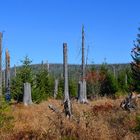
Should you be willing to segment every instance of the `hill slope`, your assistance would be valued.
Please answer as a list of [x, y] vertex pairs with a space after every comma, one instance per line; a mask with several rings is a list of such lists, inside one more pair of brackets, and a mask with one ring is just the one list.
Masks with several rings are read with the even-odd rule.
[[[49, 64], [49, 70], [50, 74], [54, 76], [55, 77], [61, 77], [63, 74], [63, 64]], [[127, 68], [130, 69], [130, 64], [128, 63], [126, 64], [107, 64], [107, 67], [110, 71], [114, 72], [115, 69], [116, 74], [120, 73], [118, 72]], [[80, 68], [81, 66], [77, 64], [69, 64], [68, 67], [69, 73], [69, 77], [73, 77], [77, 78], [80, 74]], [[38, 71], [41, 68], [42, 64], [35, 64], [31, 65], [31, 66], [34, 72]], [[102, 66], [99, 64], [92, 64], [94, 65], [90, 64], [92, 65], [87, 65], [86, 68], [88, 70], [92, 67], [93, 67], [97, 70]], [[13, 77], [14, 73], [14, 68], [11, 68], [11, 74]], [[48, 67], [47, 64], [45, 64], [43, 65], [47, 68]], [[17, 67], [18, 70], [21, 67]]]

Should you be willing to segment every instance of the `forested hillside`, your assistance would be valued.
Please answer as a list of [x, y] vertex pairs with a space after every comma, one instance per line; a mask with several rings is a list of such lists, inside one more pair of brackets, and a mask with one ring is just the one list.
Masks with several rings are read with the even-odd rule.
[[[130, 69], [130, 64], [128, 63], [124, 64], [126, 63], [122, 64], [106, 64], [107, 69], [109, 69], [109, 71], [113, 72], [117, 76], [119, 73], [120, 72], [127, 69]], [[63, 64], [56, 64], [50, 63], [49, 66], [49, 73], [55, 77], [61, 77], [63, 74]], [[75, 79], [80, 75], [81, 65], [79, 64], [69, 64], [68, 67], [69, 73], [69, 77], [74, 77], [72, 78], [76, 77]], [[86, 66], [86, 70], [88, 71], [93, 67], [97, 70], [99, 70], [101, 68], [102, 64], [89, 64], [87, 65]], [[32, 68], [34, 72], [36, 72], [41, 68], [42, 64], [33, 64], [32, 63], [31, 68]], [[13, 77], [14, 73], [14, 67], [12, 67], [11, 70], [11, 74]], [[48, 68], [48, 64], [43, 64], [46, 68]], [[20, 69], [21, 66], [15, 67], [17, 68], [17, 70]]]

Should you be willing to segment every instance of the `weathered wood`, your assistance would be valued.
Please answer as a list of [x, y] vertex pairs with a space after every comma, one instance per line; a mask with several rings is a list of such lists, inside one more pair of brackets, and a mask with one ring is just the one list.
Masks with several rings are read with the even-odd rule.
[[138, 95], [133, 92], [131, 93], [121, 102], [120, 107], [125, 110], [130, 111], [138, 109], [137, 108], [137, 102], [139, 97], [140, 99], [140, 95], [138, 93]]
[[65, 43], [63, 43], [63, 68], [64, 82], [64, 105], [65, 115], [69, 117], [71, 117], [72, 113], [71, 110], [71, 103], [69, 97], [68, 82], [68, 70], [67, 57], [68, 59], [67, 54], [67, 44]]
[[127, 78], [128, 79], [127, 74], [125, 74], [125, 75], [125, 84], [127, 87], [128, 82]]
[[55, 83], [54, 90], [54, 98], [56, 98], [58, 93], [58, 79], [55, 79]]
[[25, 106], [32, 104], [31, 90], [31, 84], [27, 82], [25, 83], [24, 84], [24, 91], [23, 102]]
[[61, 111], [60, 111], [54, 106], [50, 104], [48, 106], [53, 112], [57, 113], [61, 113]]
[[115, 80], [116, 78], [116, 69], [114, 65], [113, 67], [113, 73]]
[[10, 101], [11, 100], [10, 87], [10, 55], [8, 49], [6, 49], [6, 55], [5, 53], [6, 58], [5, 62], [6, 60], [5, 64], [6, 62], [5, 76], [5, 85], [6, 91], [5, 95], [6, 101]]
[[4, 69], [2, 76], [3, 83], [2, 81], [3, 84], [2, 84], [5, 89], [5, 82], [6, 84], [5, 79], [5, 71]]
[[87, 103], [88, 102], [87, 99], [86, 82], [85, 77], [85, 57], [84, 52], [85, 54], [84, 50], [85, 52], [84, 41], [84, 25], [82, 28], [82, 61], [81, 76], [81, 81], [79, 81], [79, 85], [78, 88], [79, 86], [78, 93], [78, 101], [81, 103]]
[[69, 99], [68, 99], [64, 101], [64, 108], [66, 117], [69, 117], [69, 119], [72, 115], [72, 107], [71, 103]]
[[64, 102], [68, 99], [69, 99], [68, 85], [68, 72], [67, 59], [67, 45], [65, 42], [63, 45], [63, 69], [64, 83]]
[[[48, 106], [50, 110], [51, 110], [57, 114], [58, 115], [62, 117], [64, 112], [62, 111], [61, 111], [53, 105], [51, 104], [48, 105]], [[72, 119], [78, 123], [78, 125], [80, 121], [81, 120], [73, 115], [71, 115], [71, 119]], [[67, 113], [69, 114], [69, 110]], [[47, 117], [51, 118], [48, 116], [47, 116]], [[68, 114], [67, 116], [69, 116]], [[66, 105], [66, 104], [65, 103], [65, 105]], [[67, 107], [66, 108], [67, 110]], [[65, 115], [66, 115], [66, 114], [65, 113]]]
[[48, 74], [49, 72], [49, 62], [48, 61], [46, 62], [47, 68]]
[[2, 33], [0, 31], [0, 96], [2, 96]]
[[17, 73], [16, 66], [17, 65], [14, 65], [14, 76], [15, 78]]

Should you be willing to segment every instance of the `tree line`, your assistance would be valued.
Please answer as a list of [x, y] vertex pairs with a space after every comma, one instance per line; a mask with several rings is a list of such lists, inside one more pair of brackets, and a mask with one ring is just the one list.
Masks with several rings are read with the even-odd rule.
[[[97, 68], [93, 66], [86, 70], [86, 72], [85, 77], [87, 85], [87, 94], [88, 98], [92, 98], [100, 96], [105, 96], [114, 97], [120, 94], [124, 94], [135, 90], [135, 91], [139, 92], [140, 90], [140, 34], [138, 34], [131, 53], [132, 59], [131, 67], [129, 68], [121, 69], [116, 75], [115, 70], [115, 68], [113, 72], [108, 68], [108, 64], [107, 63], [103, 63], [100, 68], [96, 69]], [[49, 73], [48, 68], [45, 64], [42, 63], [42, 64], [38, 70], [39, 71], [34, 71], [31, 66], [32, 62], [28, 56], [27, 56], [21, 61], [22, 65], [19, 70], [18, 68], [15, 75], [15, 76], [12, 77], [10, 83], [10, 90], [12, 98], [18, 102], [22, 102], [23, 98], [23, 87], [24, 83], [28, 82], [31, 83], [32, 96], [33, 102], [38, 103], [44, 100], [46, 100], [50, 97], [54, 97], [54, 94], [55, 81], [57, 78], [58, 82], [57, 94], [54, 98], [61, 99], [63, 98], [64, 88], [64, 80], [63, 76], [56, 77], [53, 75]], [[73, 98], [77, 98], [78, 90], [78, 79], [69, 75], [69, 89], [70, 97]], [[5, 93], [5, 87], [3, 87], [3, 93]], [[139, 30], [140, 32], [140, 27]]]
[[[11, 95], [13, 99], [19, 102], [22, 102], [23, 98], [23, 84], [27, 82], [31, 83], [32, 95], [32, 100], [36, 103], [38, 103], [44, 100], [46, 100], [50, 97], [54, 98], [55, 83], [55, 79], [56, 79], [54, 75], [50, 74], [46, 65], [42, 63], [39, 70], [38, 71], [34, 71], [31, 66], [32, 62], [28, 56], [27, 56], [20, 62], [22, 62], [22, 66], [18, 69], [17, 70], [15, 75], [11, 79]], [[113, 96], [118, 92], [128, 92], [131, 84], [131, 71], [128, 67], [128, 69], [121, 70], [117, 76], [118, 77], [115, 76], [113, 72], [108, 69], [107, 64], [103, 63], [99, 70], [96, 70], [93, 65], [93, 67], [89, 69], [86, 73], [87, 89], [87, 94], [88, 98], [92, 98], [98, 96]], [[77, 98], [78, 90], [78, 80], [73, 77], [70, 76], [69, 81], [69, 89], [70, 97], [73, 98]], [[58, 87], [57, 94], [55, 98], [57, 99], [61, 99], [63, 98], [64, 86], [64, 81], [63, 76], [59, 76], [61, 77], [57, 77], [58, 81]]]

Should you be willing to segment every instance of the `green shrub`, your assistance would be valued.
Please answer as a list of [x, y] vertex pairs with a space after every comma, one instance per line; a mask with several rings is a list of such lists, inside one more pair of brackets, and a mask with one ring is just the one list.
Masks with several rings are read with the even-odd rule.
[[136, 126], [133, 130], [135, 131], [133, 132], [140, 132], [140, 115], [136, 116]]
[[9, 106], [8, 103], [7, 104], [3, 98], [2, 97], [0, 108], [0, 129], [3, 129], [4, 131], [8, 131], [12, 129], [13, 127], [13, 123], [12, 122], [14, 118], [13, 116], [9, 115], [11, 113], [7, 113], [11, 111]]

